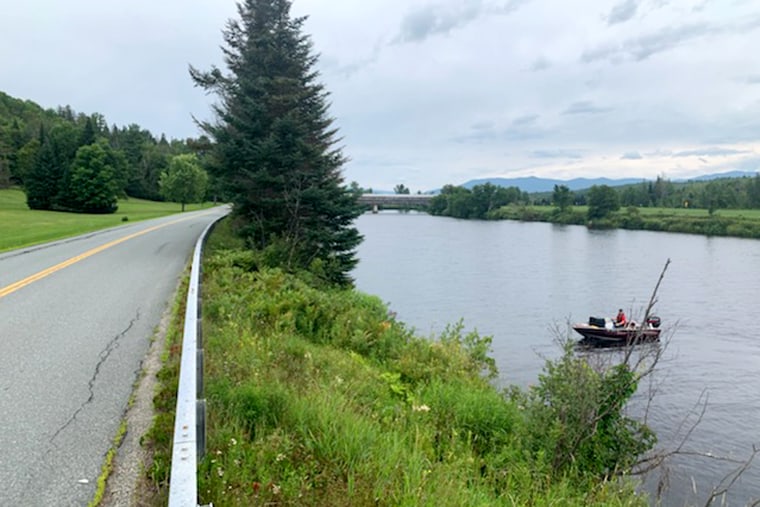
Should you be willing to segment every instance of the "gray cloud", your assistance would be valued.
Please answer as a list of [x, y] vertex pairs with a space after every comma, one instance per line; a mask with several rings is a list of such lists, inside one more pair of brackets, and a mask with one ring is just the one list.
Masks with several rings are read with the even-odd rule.
[[724, 148], [719, 148], [707, 148], [683, 151], [672, 154], [672, 157], [708, 156], [725, 156], [743, 154], [749, 153], [749, 151]]
[[541, 115], [535, 114], [527, 114], [529, 115], [524, 115], [516, 118], [512, 121], [512, 125], [515, 126], [534, 125]]
[[553, 159], [557, 158], [582, 159], [583, 158], [582, 154], [578, 152], [573, 150], [561, 149], [542, 149], [540, 150], [535, 150], [531, 152], [532, 157], [537, 158]]
[[561, 113], [564, 115], [587, 114], [598, 114], [607, 112], [612, 111], [612, 108], [608, 107], [597, 106], [590, 101], [577, 101], [572, 104], [566, 109]]
[[635, 15], [638, 7], [638, 3], [637, 0], [623, 0], [622, 2], [613, 7], [607, 18], [608, 25], [611, 25], [628, 21]]
[[700, 3], [692, 7], [692, 11], [695, 12], [702, 12], [708, 4], [708, 0], [705, 0]]
[[717, 27], [705, 23], [697, 23], [673, 28], [667, 27], [651, 34], [625, 41], [621, 44], [602, 46], [592, 50], [585, 51], [581, 57], [581, 61], [588, 63], [600, 60], [609, 60], [615, 63], [622, 59], [631, 59], [637, 61], [643, 60], [655, 54], [668, 50], [695, 39], [716, 33]]
[[636, 160], [643, 159], [643, 156], [638, 152], [627, 152], [621, 156], [621, 159], [626, 160]]
[[471, 125], [471, 129], [477, 131], [492, 131], [495, 126], [494, 122], [489, 120], [480, 121], [475, 123]]
[[511, 13], [528, 0], [511, 0], [495, 5], [489, 5], [480, 0], [467, 0], [456, 4], [455, 8], [441, 4], [430, 4], [412, 11], [403, 19], [400, 29], [400, 33], [394, 38], [393, 43], [421, 42], [435, 35], [445, 35], [456, 29], [463, 27], [481, 17], [487, 15], [503, 15]]
[[551, 63], [547, 59], [543, 57], [539, 57], [530, 65], [530, 70], [535, 72], [547, 69], [551, 67]]
[[379, 58], [383, 45], [379, 40], [374, 46], [370, 54], [363, 58], [359, 59], [347, 64], [342, 64], [337, 60], [329, 58], [322, 58], [322, 66], [325, 71], [344, 77], [350, 77], [354, 75], [377, 62]]
[[507, 141], [524, 141], [534, 139], [539, 139], [547, 137], [548, 132], [542, 129], [531, 126], [525, 126], [524, 128], [510, 127], [504, 130], [501, 134], [500, 139]]
[[760, 84], [760, 74], [756, 74], [748, 76], [743, 80], [743, 81], [748, 84]]
[[675, 27], [666, 27], [650, 34], [639, 37], [629, 39], [618, 44], [603, 45], [594, 49], [584, 51], [580, 58], [582, 62], [589, 63], [601, 60], [608, 60], [615, 63], [625, 60], [642, 61], [658, 53], [664, 52], [698, 39], [724, 34], [738, 34], [750, 32], [760, 27], [760, 16], [742, 22], [721, 25], [702, 22], [682, 25]]
[[549, 133], [545, 130], [535, 125], [539, 115], [525, 115], [514, 120], [511, 125], [505, 128], [496, 128], [493, 122], [486, 121], [474, 123], [466, 134], [453, 138], [451, 141], [462, 144], [482, 144], [494, 142], [521, 141], [543, 138]]

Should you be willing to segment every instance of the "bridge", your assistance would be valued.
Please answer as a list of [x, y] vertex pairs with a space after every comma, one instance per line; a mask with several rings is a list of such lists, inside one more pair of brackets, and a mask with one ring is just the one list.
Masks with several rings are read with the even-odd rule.
[[358, 199], [359, 204], [365, 205], [372, 208], [373, 213], [377, 213], [379, 209], [383, 208], [388, 209], [406, 209], [418, 207], [424, 207], [428, 206], [434, 195], [426, 194], [362, 194]]

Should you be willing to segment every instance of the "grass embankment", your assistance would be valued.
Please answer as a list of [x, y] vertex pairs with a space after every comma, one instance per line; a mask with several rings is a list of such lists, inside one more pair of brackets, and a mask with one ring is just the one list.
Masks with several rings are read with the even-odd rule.
[[[117, 213], [111, 214], [85, 214], [32, 210], [27, 207], [25, 194], [20, 189], [2, 189], [0, 193], [0, 252], [47, 242], [119, 225], [127, 221], [139, 221], [177, 213], [181, 211], [181, 205], [176, 203], [157, 202], [131, 198], [119, 200]], [[210, 205], [186, 205], [186, 210], [198, 210]]]
[[[627, 428], [634, 428], [627, 419], [606, 413], [604, 424], [588, 424], [588, 407], [608, 397], [610, 376], [595, 373], [571, 353], [530, 392], [500, 393], [487, 380], [496, 370], [488, 355], [490, 340], [453, 326], [435, 340], [416, 337], [401, 323], [394, 320], [380, 299], [351, 290], [326, 287], [307, 274], [297, 276], [261, 266], [262, 257], [235, 248], [224, 221], [209, 240], [204, 266], [203, 318], [205, 353], [205, 394], [208, 405], [208, 446], [199, 471], [200, 502], [223, 506], [280, 505], [376, 506], [419, 505], [645, 505], [647, 500], [634, 494], [628, 481], [606, 478], [611, 470], [624, 470], [631, 458]], [[177, 323], [156, 401], [159, 414], [146, 443], [154, 449], [155, 461], [148, 475], [160, 491], [152, 505], [161, 505], [166, 495], [179, 351], [179, 328]], [[570, 382], [584, 380], [577, 388]]]
[[526, 221], [538, 221], [565, 224], [586, 225], [595, 228], [615, 228], [686, 233], [714, 236], [725, 236], [760, 239], [760, 209], [717, 210], [712, 215], [706, 209], [664, 208], [647, 208], [629, 207], [610, 214], [607, 218], [588, 223], [586, 206], [576, 206], [562, 213], [554, 206], [506, 206], [488, 214], [490, 219], [506, 219]]

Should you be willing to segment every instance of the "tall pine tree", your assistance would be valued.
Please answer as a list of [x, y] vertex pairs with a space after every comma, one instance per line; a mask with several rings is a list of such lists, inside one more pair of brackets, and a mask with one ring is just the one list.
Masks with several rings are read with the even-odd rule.
[[238, 4], [239, 20], [230, 20], [224, 30], [226, 74], [216, 67], [205, 73], [190, 67], [191, 75], [196, 84], [218, 95], [219, 103], [213, 107], [217, 119], [200, 125], [215, 141], [217, 162], [214, 167], [234, 205], [234, 213], [242, 224], [240, 230], [252, 247], [275, 249], [285, 267], [290, 269], [319, 267], [327, 279], [339, 283], [349, 283], [348, 273], [356, 263], [355, 250], [362, 238], [352, 224], [360, 212], [354, 195], [345, 188], [341, 171], [345, 159], [336, 143], [337, 130], [328, 114], [327, 92], [317, 80], [316, 61], [309, 36], [301, 31], [306, 18], [290, 18], [291, 1], [285, 0], [246, 0]]
[[54, 142], [41, 125], [39, 137], [39, 147], [29, 172], [25, 175], [24, 186], [29, 209], [48, 210], [52, 209], [55, 203], [55, 199], [59, 191], [59, 183], [62, 177], [60, 152]]

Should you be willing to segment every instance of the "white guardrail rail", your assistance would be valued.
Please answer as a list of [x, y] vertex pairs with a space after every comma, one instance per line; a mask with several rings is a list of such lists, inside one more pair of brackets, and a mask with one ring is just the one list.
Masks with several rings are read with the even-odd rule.
[[187, 299], [181, 357], [174, 432], [169, 493], [169, 507], [198, 507], [197, 476], [198, 459], [205, 453], [205, 399], [201, 399], [203, 391], [203, 352], [201, 340], [200, 297], [201, 254], [207, 235], [221, 217], [206, 227], [197, 241], [193, 256]]

